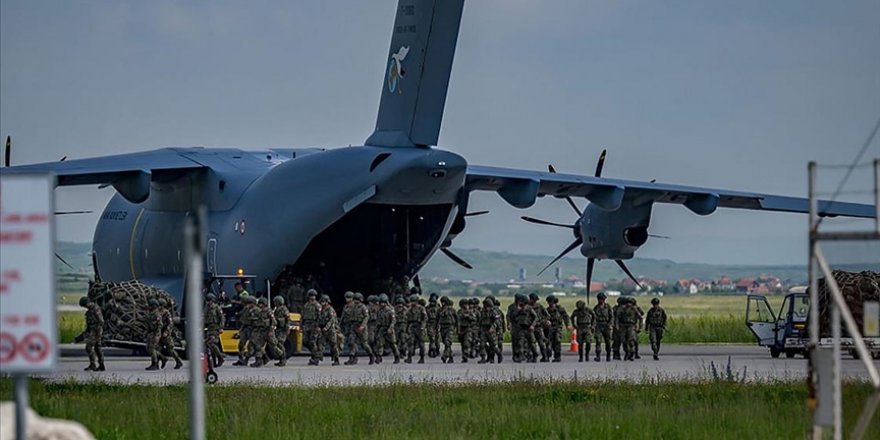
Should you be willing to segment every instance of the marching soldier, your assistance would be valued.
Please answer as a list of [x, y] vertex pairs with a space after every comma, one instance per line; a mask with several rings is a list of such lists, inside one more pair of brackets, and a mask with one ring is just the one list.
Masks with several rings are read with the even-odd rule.
[[471, 335], [471, 327], [474, 323], [474, 315], [470, 313], [470, 301], [466, 298], [462, 298], [459, 302], [459, 307], [457, 319], [458, 323], [459, 338], [462, 354], [462, 362], [464, 363], [468, 362], [468, 359], [471, 354], [471, 344], [472, 340]]
[[254, 324], [255, 317], [254, 312], [256, 308], [255, 302], [253, 297], [248, 295], [242, 298], [243, 307], [239, 316], [240, 328], [239, 332], [238, 355], [238, 360], [232, 365], [241, 366], [247, 366], [250, 358], [249, 351], [249, 344]]
[[584, 353], [586, 353], [586, 360], [589, 361], [591, 340], [593, 332], [595, 329], [595, 316], [592, 310], [588, 308], [583, 300], [576, 301], [576, 310], [571, 313], [571, 322], [577, 333], [579, 363], [585, 361]]
[[419, 303], [419, 296], [413, 293], [410, 297], [410, 307], [407, 312], [408, 332], [410, 340], [410, 344], [405, 362], [412, 363], [412, 357], [418, 347], [419, 354], [419, 365], [424, 363], [425, 350], [423, 336], [424, 326], [427, 320], [427, 313], [424, 306]]
[[379, 306], [376, 319], [376, 345], [374, 352], [377, 363], [382, 363], [384, 352], [386, 345], [390, 350], [394, 357], [394, 364], [398, 364], [400, 360], [400, 355], [396, 338], [395, 327], [397, 318], [394, 308], [388, 302], [388, 297], [386, 293], [382, 293], [378, 296]]
[[614, 318], [613, 310], [610, 305], [605, 302], [607, 297], [604, 292], [600, 292], [597, 296], [598, 304], [593, 308], [593, 312], [595, 319], [595, 342], [596, 346], [595, 361], [600, 361], [601, 350], [603, 341], [605, 345], [606, 361], [611, 361], [611, 349], [612, 333]]
[[619, 320], [620, 315], [619, 314], [626, 302], [626, 298], [620, 295], [617, 299], [617, 304], [612, 307], [613, 324], [612, 331], [612, 351], [614, 360], [621, 360], [621, 356], [620, 351], [623, 338], [622, 339], [621, 326]]
[[426, 307], [427, 319], [426, 323], [428, 340], [429, 342], [428, 356], [432, 358], [439, 356], [439, 340], [438, 317], [440, 307], [438, 304], [438, 295], [435, 293], [431, 293], [429, 299], [429, 303]]
[[147, 351], [151, 360], [151, 364], [145, 370], [158, 370], [160, 361], [163, 367], [168, 360], [160, 351], [160, 345], [162, 337], [163, 325], [162, 313], [160, 309], [158, 300], [154, 298], [149, 298], [148, 303], [150, 310], [147, 317], [146, 327], [147, 335], [146, 333]]
[[[537, 351], [534, 331], [538, 321], [537, 313], [532, 308], [529, 303], [528, 297], [524, 295], [518, 297], [517, 305], [518, 309], [515, 315], [515, 324], [518, 328], [517, 333], [520, 347], [526, 353], [527, 362], [532, 363], [536, 363], [538, 354]], [[515, 360], [515, 362], [521, 362], [521, 360]]]
[[520, 338], [518, 334], [519, 330], [519, 327], [516, 323], [516, 316], [519, 310], [518, 305], [521, 299], [522, 294], [517, 293], [514, 298], [514, 301], [508, 306], [507, 315], [507, 327], [511, 334], [511, 341], [513, 357], [514, 362], [521, 362], [522, 359], [523, 349], [520, 343]]
[[271, 332], [274, 337], [274, 330], [272, 327], [272, 314], [268, 307], [268, 302], [265, 297], [261, 297], [257, 300], [258, 305], [254, 314], [253, 327], [249, 343], [249, 353], [253, 355], [255, 362], [249, 366], [256, 368], [262, 367], [265, 363], [266, 355], [266, 346]]
[[395, 303], [394, 307], [396, 319], [394, 329], [396, 336], [396, 341], [398, 346], [399, 352], [403, 357], [409, 351], [409, 340], [407, 330], [407, 318], [408, 308], [405, 300], [402, 295], [395, 296]]
[[667, 320], [667, 316], [664, 309], [660, 305], [660, 298], [653, 298], [651, 301], [652, 307], [648, 310], [645, 321], [645, 325], [651, 345], [654, 360], [659, 360], [660, 343], [661, 343]]
[[639, 317], [639, 324], [636, 330], [636, 341], [634, 355], [635, 359], [641, 359], [639, 352], [639, 346], [638, 342], [639, 340], [639, 336], [642, 330], [642, 325], [643, 319], [645, 315], [644, 311], [638, 306], [636, 298], [632, 297], [630, 298], [632, 303], [638, 313]]
[[624, 360], [635, 361], [635, 350], [638, 343], [636, 336], [637, 327], [640, 329], [641, 320], [635, 306], [635, 301], [631, 298], [624, 300], [623, 304], [618, 311], [618, 321], [620, 329], [621, 342], [625, 353]]
[[225, 360], [223, 352], [220, 346], [220, 335], [225, 324], [225, 316], [221, 308], [216, 302], [216, 298], [213, 293], [209, 293], [206, 297], [206, 305], [204, 311], [205, 343], [215, 362], [216, 367], [222, 366]]
[[548, 351], [552, 351], [553, 357], [552, 362], [561, 362], [561, 347], [563, 324], [567, 328], [571, 328], [568, 314], [564, 307], [559, 305], [559, 299], [555, 296], [551, 295], [547, 297], [548, 308], [546, 310], [550, 321], [548, 337]]
[[287, 361], [287, 354], [285, 346], [290, 330], [290, 326], [289, 309], [286, 307], [284, 298], [281, 296], [277, 296], [273, 299], [274, 309], [272, 310], [276, 325], [274, 334], [275, 338], [276, 353], [279, 355], [279, 361], [274, 365], [279, 366], [285, 366]]
[[338, 321], [335, 311], [331, 305], [329, 296], [325, 294], [321, 296], [321, 309], [318, 318], [317, 324], [318, 326], [317, 331], [321, 336], [318, 340], [318, 345], [315, 349], [321, 354], [317, 360], [314, 356], [309, 363], [311, 365], [318, 365], [318, 361], [323, 360], [323, 347], [324, 343], [329, 345], [331, 353], [332, 365], [339, 366], [339, 352], [340, 350], [337, 336], [339, 332]]
[[[303, 333], [303, 340], [304, 344], [309, 351], [313, 359], [323, 355], [323, 353], [316, 353], [317, 349], [316, 344], [321, 335], [317, 333], [317, 320], [321, 307], [317, 300], [317, 291], [314, 289], [309, 289], [306, 294], [307, 296], [307, 302], [303, 305], [301, 314]], [[346, 292], [347, 299], [350, 292]]]
[[498, 331], [496, 333], [496, 343], [499, 355], [499, 364], [502, 359], [504, 336], [507, 327], [506, 318], [501, 308], [501, 303], [496, 297], [490, 296], [493, 300], [495, 312], [500, 318], [500, 323], [498, 327]]
[[357, 364], [358, 358], [357, 350], [360, 345], [369, 357], [369, 365], [374, 364], [374, 359], [373, 352], [367, 341], [369, 336], [367, 326], [369, 317], [369, 313], [366, 306], [362, 302], [364, 298], [361, 293], [357, 292], [354, 295], [352, 305], [348, 310], [348, 315], [343, 317], [343, 322], [348, 322], [349, 326], [349, 333], [347, 336], [349, 352], [349, 360], [344, 363], [347, 365], [352, 365]]
[[[159, 303], [159, 308], [162, 317], [163, 327], [160, 343], [160, 348], [169, 351], [175, 362], [174, 369], [180, 369], [183, 365], [182, 361], [175, 349], [173, 337], [174, 324], [171, 311], [169, 309], [173, 306], [160, 298]], [[164, 369], [164, 361], [162, 366]]]
[[368, 331], [368, 343], [371, 347], [374, 353], [376, 353], [376, 346], [377, 342], [376, 339], [377, 315], [379, 306], [378, 297], [377, 295], [367, 295], [367, 303], [368, 315], [369, 315], [367, 327]]
[[492, 297], [486, 297], [483, 302], [483, 308], [480, 312], [479, 317], [479, 321], [480, 339], [479, 344], [480, 360], [478, 363], [483, 364], [487, 362], [494, 363], [496, 356], [500, 364], [502, 360], [502, 355], [498, 348], [496, 335], [500, 331], [502, 319], [499, 315]]
[[104, 358], [101, 345], [102, 345], [104, 318], [100, 306], [85, 295], [79, 299], [80, 306], [87, 309], [85, 316], [86, 326], [85, 336], [86, 346], [85, 348], [89, 358], [89, 364], [84, 371], [105, 371]]
[[454, 363], [454, 358], [452, 348], [453, 333], [458, 330], [458, 315], [453, 307], [453, 303], [447, 296], [440, 298], [441, 306], [438, 312], [438, 323], [439, 337], [443, 344], [443, 352], [441, 359], [443, 363]]
[[537, 343], [541, 355], [540, 362], [549, 362], [550, 358], [550, 352], [547, 339], [550, 325], [549, 315], [544, 307], [539, 302], [539, 296], [534, 292], [528, 295], [531, 308], [534, 310], [538, 318], [538, 320], [532, 332]]
[[470, 349], [469, 357], [473, 359], [479, 356], [481, 336], [480, 335], [480, 327], [479, 323], [481, 312], [481, 302], [479, 298], [475, 297], [469, 299], [469, 305], [468, 310], [470, 315], [471, 323], [469, 327], [470, 331], [468, 335], [469, 339]]

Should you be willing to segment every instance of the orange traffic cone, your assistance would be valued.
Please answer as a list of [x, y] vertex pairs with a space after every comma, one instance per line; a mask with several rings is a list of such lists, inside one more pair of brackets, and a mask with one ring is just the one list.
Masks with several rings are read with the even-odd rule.
[[576, 329], [572, 329], [570, 333], [570, 352], [578, 352], [579, 346], [577, 339], [577, 331]]

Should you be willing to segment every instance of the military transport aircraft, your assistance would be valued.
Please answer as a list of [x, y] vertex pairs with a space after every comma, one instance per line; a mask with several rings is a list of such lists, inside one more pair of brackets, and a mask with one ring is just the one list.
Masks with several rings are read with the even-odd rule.
[[[463, 7], [463, 0], [400, 0], [396, 13], [376, 128], [362, 146], [330, 149], [288, 149], [168, 148], [129, 154], [10, 167], [1, 173], [53, 172], [59, 185], [111, 185], [117, 190], [101, 216], [94, 235], [93, 252], [95, 275], [106, 281], [138, 280], [167, 290], [179, 298], [183, 295], [182, 231], [185, 218], [203, 204], [208, 211], [205, 264], [208, 275], [246, 274], [280, 292], [293, 277], [315, 276], [336, 302], [344, 290], [367, 290], [388, 277], [414, 276], [438, 249], [463, 266], [468, 264], [447, 249], [465, 227], [471, 191], [494, 191], [515, 208], [529, 208], [542, 195], [567, 199], [579, 216], [572, 225], [558, 225], [572, 230], [575, 239], [555, 261], [579, 246], [590, 273], [595, 259], [613, 259], [629, 274], [624, 263], [646, 242], [654, 203], [679, 204], [699, 215], [711, 215], [718, 207], [807, 213], [807, 199], [660, 183], [614, 179], [601, 176], [604, 153], [593, 176], [545, 172], [472, 165], [458, 154], [436, 148]], [[875, 206], [837, 202], [820, 202], [819, 211], [826, 216], [874, 217]], [[589, 203], [582, 211], [572, 198], [585, 198]], [[528, 218], [535, 223], [554, 223]]]

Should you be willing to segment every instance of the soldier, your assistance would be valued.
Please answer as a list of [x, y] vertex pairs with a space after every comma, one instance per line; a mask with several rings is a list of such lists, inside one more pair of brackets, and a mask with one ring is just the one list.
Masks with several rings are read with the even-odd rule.
[[659, 360], [659, 355], [660, 347], [667, 320], [667, 316], [664, 309], [660, 305], [660, 301], [658, 297], [651, 300], [652, 307], [648, 311], [645, 321], [645, 325], [651, 345], [654, 360]]
[[481, 336], [480, 333], [480, 326], [479, 322], [481, 313], [481, 302], [477, 296], [469, 299], [470, 306], [469, 304], [468, 310], [471, 316], [471, 322], [469, 335], [470, 341], [470, 352], [469, 357], [473, 359], [479, 357]]
[[563, 323], [566, 328], [571, 329], [569, 315], [563, 306], [559, 305], [559, 299], [555, 296], [551, 295], [547, 297], [548, 308], [546, 309], [550, 322], [548, 336], [548, 351], [552, 351], [553, 357], [552, 362], [561, 362], [561, 346]]
[[376, 335], [377, 321], [376, 321], [379, 305], [377, 295], [370, 295], [367, 297], [368, 319], [368, 323], [367, 327], [368, 331], [368, 343], [372, 349], [372, 351], [378, 355], [383, 353], [376, 353]]
[[496, 333], [496, 343], [499, 355], [499, 364], [502, 360], [503, 346], [504, 336], [507, 326], [505, 315], [501, 309], [501, 304], [499, 300], [493, 296], [488, 297], [493, 300], [495, 312], [500, 317], [500, 323], [498, 327], [498, 331]]
[[376, 318], [376, 345], [374, 352], [377, 363], [382, 363], [384, 353], [386, 346], [394, 356], [394, 364], [398, 364], [400, 360], [400, 355], [396, 339], [395, 326], [397, 318], [394, 308], [388, 302], [388, 295], [382, 292], [378, 297], [379, 305]]
[[576, 330], [577, 335], [579, 362], [585, 361], [584, 353], [586, 353], [586, 360], [589, 361], [591, 340], [593, 332], [595, 329], [595, 316], [592, 310], [588, 308], [583, 300], [576, 301], [576, 310], [572, 312], [571, 317], [572, 327]]
[[518, 304], [522, 299], [523, 294], [517, 293], [514, 297], [514, 301], [508, 306], [507, 315], [507, 327], [511, 334], [511, 341], [513, 357], [514, 362], [521, 362], [523, 352], [518, 333], [519, 331], [519, 327], [516, 323], [516, 316], [519, 309]]
[[547, 338], [550, 328], [550, 324], [549, 315], [544, 307], [539, 302], [539, 296], [533, 292], [529, 296], [530, 305], [538, 317], [538, 322], [534, 327], [533, 333], [539, 349], [541, 356], [540, 362], [549, 362], [550, 358], [550, 351]]
[[[518, 309], [515, 315], [515, 325], [519, 327], [516, 333], [518, 336], [520, 348], [526, 353], [527, 362], [531, 363], [535, 363], [538, 357], [534, 332], [535, 328], [538, 323], [538, 316], [534, 309], [530, 306], [528, 297], [523, 295], [518, 298], [517, 307]], [[515, 362], [521, 362], [521, 360], [515, 360]]]
[[634, 355], [635, 359], [641, 359], [639, 352], [639, 336], [641, 332], [643, 319], [645, 315], [644, 311], [638, 306], [636, 298], [631, 297], [631, 302], [632, 300], [633, 305], [637, 311], [639, 316], [639, 324], [636, 330], [636, 341]]
[[[274, 330], [272, 326], [273, 316], [271, 311], [268, 307], [268, 300], [264, 297], [258, 299], [258, 306], [255, 313], [255, 318], [253, 322], [253, 327], [249, 343], [249, 351], [253, 356], [255, 360], [250, 366], [256, 368], [262, 367], [265, 363], [266, 355], [266, 347], [270, 334], [274, 335]], [[270, 349], [274, 348], [269, 343]]]
[[604, 341], [606, 354], [606, 361], [611, 361], [611, 347], [613, 323], [614, 322], [613, 311], [610, 305], [606, 303], [606, 293], [600, 292], [597, 296], [598, 304], [593, 308], [593, 312], [595, 320], [595, 340], [596, 346], [595, 361], [600, 361], [601, 349]]
[[470, 301], [466, 298], [459, 299], [459, 309], [457, 313], [458, 329], [458, 333], [462, 356], [462, 362], [467, 363], [471, 352], [471, 335], [472, 316], [469, 311]]
[[627, 300], [625, 296], [618, 296], [616, 305], [612, 307], [613, 324], [612, 331], [612, 351], [614, 360], [621, 360], [620, 350], [622, 343], [622, 335], [620, 331], [619, 314]]
[[238, 360], [232, 365], [241, 366], [247, 366], [250, 357], [249, 352], [249, 343], [253, 329], [255, 304], [254, 298], [248, 295], [242, 298], [243, 307], [239, 316], [240, 328], [239, 332], [238, 355]]
[[405, 355], [409, 348], [409, 340], [407, 330], [407, 318], [408, 308], [405, 299], [399, 295], [395, 299], [395, 305], [394, 307], [396, 319], [395, 324], [395, 331], [397, 344], [401, 355]]
[[[342, 316], [344, 316], [348, 313], [348, 309], [354, 305], [353, 303], [354, 293], [351, 291], [345, 291], [344, 296], [345, 303], [342, 312]], [[340, 331], [343, 336], [348, 335], [349, 331], [349, 326], [344, 320], [340, 320]], [[344, 345], [348, 344], [344, 341]]]
[[[182, 361], [176, 350], [175, 351], [173, 336], [174, 324], [172, 315], [170, 309], [172, 305], [161, 299], [159, 299], [159, 307], [162, 317], [163, 327], [160, 344], [161, 349], [169, 351], [175, 362], [174, 369], [180, 369], [183, 365]], [[164, 368], [165, 364], [163, 361], [162, 367]]]
[[337, 335], [339, 332], [337, 315], [330, 303], [330, 299], [328, 295], [321, 295], [321, 309], [318, 318], [318, 327], [317, 331], [322, 336], [319, 340], [317, 349], [320, 354], [319, 360], [313, 356], [309, 363], [311, 365], [318, 365], [318, 361], [323, 359], [323, 347], [324, 343], [329, 345], [331, 353], [332, 365], [339, 366], [339, 347]]
[[209, 293], [206, 297], [206, 303], [204, 311], [205, 343], [207, 348], [211, 354], [217, 367], [222, 366], [225, 360], [223, 352], [220, 346], [220, 335], [225, 324], [225, 316], [217, 302], [214, 293]]
[[424, 327], [427, 320], [427, 313], [424, 306], [419, 303], [419, 296], [413, 293], [410, 297], [410, 307], [406, 314], [408, 327], [407, 329], [410, 344], [405, 361], [407, 363], [412, 363], [412, 357], [418, 348], [419, 356], [419, 365], [424, 363], [425, 350], [423, 337]]
[[317, 300], [317, 291], [313, 289], [309, 289], [306, 294], [307, 296], [307, 302], [303, 305], [302, 310], [301, 319], [303, 331], [303, 340], [304, 344], [309, 351], [313, 359], [324, 354], [322, 353], [315, 353], [318, 351], [316, 344], [321, 335], [317, 331], [317, 321], [319, 312], [321, 307]]
[[635, 306], [635, 302], [632, 298], [624, 299], [623, 304], [618, 311], [618, 317], [619, 331], [621, 338], [621, 342], [625, 353], [624, 360], [635, 361], [635, 349], [637, 344], [636, 333], [637, 327], [640, 327], [641, 320]]
[[441, 306], [438, 312], [438, 324], [439, 338], [443, 344], [443, 352], [441, 359], [443, 363], [453, 363], [454, 361], [452, 346], [453, 333], [458, 329], [458, 316], [456, 312], [453, 308], [453, 303], [447, 296], [440, 298]]
[[272, 310], [276, 325], [274, 334], [275, 338], [275, 350], [278, 355], [279, 360], [275, 365], [280, 367], [286, 365], [287, 359], [287, 352], [285, 346], [290, 330], [290, 324], [289, 311], [285, 304], [285, 299], [281, 296], [277, 296], [273, 299], [274, 309]]
[[369, 357], [369, 365], [374, 364], [374, 359], [373, 352], [367, 341], [369, 336], [367, 326], [369, 315], [367, 308], [362, 302], [364, 298], [361, 293], [357, 292], [354, 295], [352, 305], [348, 310], [348, 315], [343, 315], [343, 322], [348, 322], [349, 326], [349, 333], [347, 336], [349, 352], [349, 359], [344, 364], [351, 365], [357, 364], [358, 360], [358, 356], [357, 352], [358, 346], [362, 347]]
[[162, 337], [163, 323], [162, 314], [160, 309], [158, 299], [151, 298], [147, 301], [151, 311], [147, 314], [146, 331], [146, 335], [147, 351], [150, 356], [151, 364], [145, 370], [159, 370], [159, 361], [164, 366], [168, 359], [160, 352], [160, 345]]
[[488, 297], [483, 300], [483, 309], [480, 311], [478, 324], [481, 338], [479, 342], [480, 364], [489, 363], [494, 363], [497, 355], [498, 363], [502, 362], [502, 353], [498, 350], [497, 341], [497, 334], [502, 327], [502, 319], [495, 305], [494, 298]]
[[89, 364], [84, 371], [105, 371], [104, 358], [101, 346], [102, 344], [104, 319], [101, 309], [98, 304], [90, 300], [87, 296], [82, 296], [79, 301], [80, 306], [86, 308], [85, 319], [86, 323], [85, 338], [86, 345], [85, 348], [89, 358]]
[[427, 319], [426, 323], [427, 329], [427, 334], [429, 343], [428, 356], [432, 358], [436, 358], [440, 355], [439, 344], [439, 339], [438, 316], [440, 307], [438, 304], [438, 295], [435, 293], [431, 293], [429, 297], [429, 303], [426, 307]]

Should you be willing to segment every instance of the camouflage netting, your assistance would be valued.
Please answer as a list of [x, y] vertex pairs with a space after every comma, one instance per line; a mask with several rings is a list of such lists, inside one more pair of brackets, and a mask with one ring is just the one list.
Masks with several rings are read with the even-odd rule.
[[[129, 281], [117, 283], [99, 281], [90, 284], [88, 295], [91, 299], [101, 306], [105, 322], [103, 336], [105, 340], [129, 341], [143, 343], [146, 336], [146, 318], [149, 312], [148, 300], [153, 298], [166, 300], [166, 304], [175, 304], [171, 296], [163, 290], [135, 281]], [[173, 329], [173, 337], [176, 345], [182, 345], [182, 335], [176, 325]], [[171, 306], [171, 312], [174, 317], [179, 316], [175, 306]]]
[[[869, 271], [857, 272], [833, 271], [834, 278], [840, 287], [851, 312], [860, 330], [864, 324], [864, 301], [880, 301], [880, 273]], [[819, 283], [820, 337], [831, 337], [830, 324], [831, 317], [830, 308], [830, 292], [826, 288], [825, 278], [820, 278]], [[849, 336], [844, 325], [842, 332], [844, 337]]]

